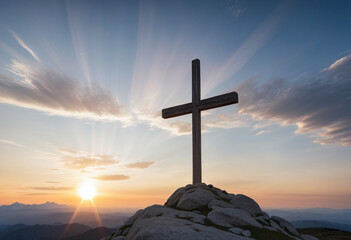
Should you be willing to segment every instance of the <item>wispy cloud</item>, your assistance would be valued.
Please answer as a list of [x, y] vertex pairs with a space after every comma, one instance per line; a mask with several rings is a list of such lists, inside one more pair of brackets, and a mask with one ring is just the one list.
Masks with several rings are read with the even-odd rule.
[[39, 193], [41, 192], [37, 193], [39, 192], [36, 192], [32, 193], [24, 193], [24, 195], [35, 196], [39, 196], [44, 195], [42, 196], [47, 195], [52, 195], [55, 193], [44, 193], [46, 192]]
[[4, 139], [0, 139], [0, 143], [2, 143], [18, 147], [23, 148], [24, 148], [24, 146], [15, 142]]
[[62, 149], [61, 152], [63, 151], [63, 155], [61, 158], [61, 160], [64, 164], [66, 168], [71, 169], [79, 169], [84, 170], [89, 167], [97, 167], [116, 164], [120, 162], [121, 161], [117, 161], [115, 157], [110, 155], [106, 155], [92, 154], [80, 151], [79, 151], [72, 153], [72, 151], [64, 152]]
[[27, 52], [31, 54], [31, 55], [36, 61], [40, 62], [40, 60], [36, 53], [18, 36], [15, 32], [9, 29], [8, 31], [10, 32], [13, 37], [14, 37], [21, 47], [23, 47]]
[[35, 187], [28, 187], [28, 189], [36, 190], [51, 191], [68, 191], [73, 189], [73, 187], [60, 187], [48, 186], [50, 187], [44, 186], [39, 186]]
[[12, 63], [8, 66], [8, 70], [16, 76], [15, 78], [9, 75], [0, 74], [0, 102], [41, 111], [51, 115], [57, 115], [69, 117], [84, 118], [95, 120], [117, 120], [127, 122], [128, 118], [123, 112], [123, 106], [113, 97], [111, 93], [96, 84], [91, 88], [82, 86], [76, 81], [64, 75], [44, 67], [38, 63], [23, 63], [12, 59]]
[[204, 122], [204, 126], [205, 130], [209, 128], [221, 128], [228, 129], [235, 128], [248, 127], [251, 120], [248, 118], [244, 116], [239, 116], [236, 112], [235, 114], [227, 115], [219, 114], [215, 119], [209, 120]]
[[101, 175], [96, 177], [92, 177], [90, 178], [96, 179], [102, 181], [109, 181], [126, 180], [130, 178], [131, 177], [124, 175]]
[[128, 168], [133, 168], [144, 169], [154, 164], [156, 162], [137, 162], [133, 163], [127, 164], [125, 166]]
[[251, 79], [244, 82], [239, 86], [238, 91], [241, 97], [241, 103], [238, 105], [240, 114], [247, 114], [258, 120], [265, 120], [276, 121], [283, 125], [296, 125], [298, 128], [296, 133], [310, 134], [316, 138], [315, 142], [322, 144], [330, 144], [335, 143], [343, 145], [351, 145], [351, 54], [340, 59], [321, 72], [303, 82], [295, 82], [290, 84], [284, 79], [273, 80], [264, 84], [260, 85], [255, 81]]
[[266, 130], [262, 130], [258, 132], [257, 131], [256, 136], [268, 133], [270, 131]]
[[44, 183], [53, 183], [54, 184], [59, 183], [61, 182], [53, 181], [47, 181]]
[[191, 123], [178, 120], [168, 120], [162, 119], [161, 114], [144, 114], [138, 113], [136, 116], [137, 121], [142, 122], [140, 123], [145, 123], [152, 127], [152, 128], [156, 128], [170, 132], [173, 135], [181, 136], [182, 135], [190, 134], [192, 129], [192, 127]]

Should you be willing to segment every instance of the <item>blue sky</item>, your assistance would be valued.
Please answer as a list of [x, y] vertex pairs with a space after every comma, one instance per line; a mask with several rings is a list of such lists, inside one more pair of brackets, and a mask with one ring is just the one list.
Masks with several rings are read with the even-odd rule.
[[351, 191], [345, 183], [350, 181], [351, 110], [350, 106], [351, 78], [351, 5], [349, 1], [222, 1], [1, 1], [0, 6], [0, 123], [0, 195], [3, 203], [18, 201], [37, 202], [41, 199], [70, 203], [75, 201], [76, 187], [87, 179], [94, 179], [98, 186], [101, 204], [112, 206], [145, 206], [149, 203], [162, 202], [174, 189], [191, 182], [191, 117], [187, 116], [165, 121], [159, 116], [162, 108], [189, 102], [191, 98], [191, 59], [201, 59], [202, 97], [209, 97], [235, 90], [239, 95], [239, 104], [203, 113], [203, 174], [205, 183], [212, 183], [231, 192], [248, 194], [264, 206], [297, 207], [350, 207]]

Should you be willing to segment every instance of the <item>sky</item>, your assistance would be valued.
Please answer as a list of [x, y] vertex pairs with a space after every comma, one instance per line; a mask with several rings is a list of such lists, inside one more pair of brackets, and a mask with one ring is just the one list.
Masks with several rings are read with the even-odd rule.
[[238, 0], [198, 1], [33, 1], [1, 0], [0, 8], [0, 204], [10, 204], [16, 201], [29, 204], [50, 201], [73, 205], [81, 202], [77, 191], [84, 182], [91, 181], [95, 184], [97, 193], [94, 201], [99, 208], [139, 208], [154, 204], [163, 204], [176, 189], [192, 182], [191, 115], [164, 120], [161, 116], [161, 109], [191, 102], [191, 60], [198, 58], [201, 62], [201, 97], [206, 98], [233, 91], [239, 94], [239, 104], [202, 112], [202, 167], [203, 182], [212, 184], [228, 192], [245, 194], [256, 200], [264, 208], [307, 208], [314, 207], [351, 208], [351, 14], [351, 1], [244, 1]]

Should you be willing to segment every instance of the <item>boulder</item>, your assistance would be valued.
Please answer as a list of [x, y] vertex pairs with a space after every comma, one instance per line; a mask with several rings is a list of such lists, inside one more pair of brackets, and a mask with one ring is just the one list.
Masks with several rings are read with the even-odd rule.
[[261, 228], [264, 227], [256, 221], [249, 213], [241, 209], [225, 208], [216, 207], [216, 208], [209, 212], [207, 216], [208, 219], [214, 224], [226, 227], [239, 226], [253, 226]]
[[260, 209], [259, 205], [252, 199], [244, 195], [238, 194], [239, 195], [230, 194], [213, 186], [201, 183], [193, 185], [190, 184], [175, 191], [167, 201], [164, 206], [160, 205], [154, 205], [138, 211], [112, 234], [102, 239], [105, 240], [162, 240], [167, 239], [180, 240], [203, 240], [207, 239], [220, 240], [252, 240], [261, 233], [259, 228], [264, 229], [264, 235], [268, 231], [273, 232], [277, 239], [283, 239], [287, 236], [296, 240], [314, 240], [318, 239], [311, 236], [305, 235], [300, 236], [292, 224], [285, 220], [278, 217], [271, 217]]
[[221, 240], [249, 240], [250, 238], [243, 237], [232, 233], [203, 225], [189, 222], [189, 221], [181, 219], [160, 216], [147, 219], [142, 219], [134, 224], [130, 230], [128, 235], [126, 236], [125, 240], [165, 240], [163, 239], [172, 240], [177, 240], [181, 239], [188, 240], [202, 240], [206, 239]]
[[303, 234], [299, 236], [304, 240], [317, 240], [319, 239], [315, 237], [310, 235], [306, 235]]
[[286, 231], [291, 234], [297, 236], [299, 236], [299, 234], [294, 226], [289, 222], [284, 219], [281, 218], [276, 216], [272, 216], [271, 219], [272, 219], [280, 225], [280, 227], [281, 227]]
[[239, 235], [243, 233], [241, 232], [244, 232], [244, 230], [240, 228], [236, 227], [232, 227], [234, 228], [230, 228], [229, 231]]
[[181, 197], [182, 197], [186, 190], [186, 187], [183, 187], [178, 189], [170, 196], [165, 204], [165, 206], [170, 207], [176, 207]]
[[246, 196], [241, 194], [237, 194], [231, 199], [230, 204], [233, 205], [234, 208], [236, 208], [244, 210], [249, 213], [254, 215], [261, 214], [262, 214], [262, 211], [258, 204], [252, 199]]
[[197, 188], [190, 189], [184, 192], [184, 193], [181, 197], [177, 205], [177, 208], [180, 209], [189, 211], [206, 209], [208, 204], [211, 200], [218, 199], [218, 197], [208, 189], [200, 187], [195, 187]]
[[250, 237], [251, 236], [251, 232], [249, 230], [245, 230], [247, 231], [242, 232], [242, 235], [246, 237]]
[[213, 199], [215, 200], [211, 200], [208, 204], [208, 209], [214, 209], [216, 207], [229, 208], [233, 208], [233, 206], [229, 203], [221, 200]]

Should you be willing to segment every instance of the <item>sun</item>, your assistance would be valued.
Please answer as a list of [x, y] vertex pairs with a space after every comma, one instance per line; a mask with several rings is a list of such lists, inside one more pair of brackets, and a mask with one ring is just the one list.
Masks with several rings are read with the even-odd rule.
[[89, 181], [83, 183], [79, 189], [78, 194], [79, 192], [80, 197], [84, 200], [92, 200], [96, 193], [95, 187], [93, 182]]

